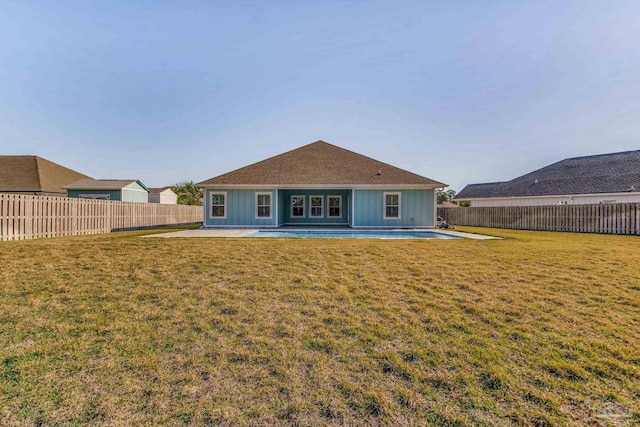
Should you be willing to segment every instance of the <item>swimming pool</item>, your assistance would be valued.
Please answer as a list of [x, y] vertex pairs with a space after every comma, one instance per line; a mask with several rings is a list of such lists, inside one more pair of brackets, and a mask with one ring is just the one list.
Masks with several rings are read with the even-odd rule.
[[273, 237], [280, 238], [359, 238], [382, 239], [457, 239], [461, 237], [448, 235], [431, 231], [358, 231], [354, 230], [328, 231], [324, 230], [318, 231], [311, 230], [273, 231], [261, 230], [247, 235], [244, 237], [265, 238]]

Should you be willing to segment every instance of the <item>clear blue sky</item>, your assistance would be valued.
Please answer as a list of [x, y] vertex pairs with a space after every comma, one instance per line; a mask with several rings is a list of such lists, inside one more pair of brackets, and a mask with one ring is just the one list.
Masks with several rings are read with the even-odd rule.
[[640, 149], [640, 1], [625, 1], [371, 1], [255, 2], [233, 1], [31, 1], [3, 2], [0, 15], [0, 154], [36, 154], [97, 178], [138, 178], [150, 186], [168, 185], [183, 180], [199, 181], [320, 139], [447, 183], [458, 192], [467, 183], [506, 180], [566, 157]]

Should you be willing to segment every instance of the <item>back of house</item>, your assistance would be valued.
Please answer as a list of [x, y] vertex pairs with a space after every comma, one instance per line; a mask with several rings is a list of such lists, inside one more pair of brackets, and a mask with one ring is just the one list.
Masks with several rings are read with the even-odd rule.
[[348, 226], [354, 228], [434, 228], [436, 219], [436, 199], [435, 190], [447, 186], [442, 183], [322, 141], [318, 141], [196, 184], [205, 188], [205, 227], [278, 227], [284, 225], [319, 226]]

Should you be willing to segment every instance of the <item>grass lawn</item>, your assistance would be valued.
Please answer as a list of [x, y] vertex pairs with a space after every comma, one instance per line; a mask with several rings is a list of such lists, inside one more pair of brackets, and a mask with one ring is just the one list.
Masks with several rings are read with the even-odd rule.
[[343, 239], [142, 239], [143, 232], [0, 243], [0, 425], [41, 424], [393, 425], [633, 425], [640, 422], [640, 238], [634, 237], [461, 228], [508, 238], [488, 241], [455, 240], [411, 241]]

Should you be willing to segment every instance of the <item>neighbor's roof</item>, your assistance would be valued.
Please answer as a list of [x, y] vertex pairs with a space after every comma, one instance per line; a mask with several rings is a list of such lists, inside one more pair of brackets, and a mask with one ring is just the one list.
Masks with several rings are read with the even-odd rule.
[[640, 150], [572, 158], [566, 159], [509, 181], [502, 182], [467, 185], [454, 199], [458, 200], [484, 198], [521, 197], [584, 194], [613, 193], [621, 193], [633, 191], [640, 191]]
[[460, 206], [456, 204], [448, 201], [443, 201], [445, 202], [439, 203], [438, 202], [437, 207], [448, 208], [452, 207], [455, 208], [459, 207]]
[[204, 186], [225, 185], [272, 185], [276, 186], [291, 185], [420, 185], [439, 187], [444, 187], [444, 184], [353, 152], [322, 141], [318, 141], [301, 147], [236, 170], [196, 184]]
[[40, 192], [65, 193], [63, 186], [77, 180], [90, 177], [70, 169], [37, 156], [29, 155], [22, 156], [0, 156], [0, 192], [4, 191], [15, 192]]
[[150, 193], [161, 193], [165, 191], [169, 190], [175, 194], [173, 191], [171, 186], [166, 186], [164, 187], [157, 188], [155, 187], [153, 188], [149, 187], [148, 189]]
[[74, 190], [120, 190], [133, 183], [137, 183], [148, 191], [147, 187], [138, 180], [134, 179], [114, 180], [100, 179], [83, 179], [65, 186], [63, 188]]

